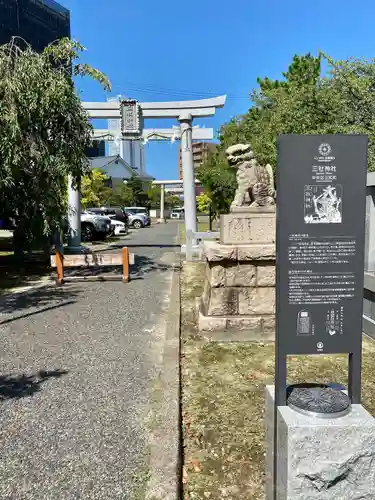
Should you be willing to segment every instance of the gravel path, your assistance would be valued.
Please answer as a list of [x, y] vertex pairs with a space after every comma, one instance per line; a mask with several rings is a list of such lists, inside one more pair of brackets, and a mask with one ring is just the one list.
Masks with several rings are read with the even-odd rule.
[[172, 223], [132, 232], [124, 241], [137, 256], [134, 280], [128, 284], [118, 282], [80, 283], [68, 284], [61, 288], [50, 287], [33, 290], [27, 294], [12, 295], [0, 300], [0, 324], [2, 336], [0, 391], [0, 430], [1, 449], [0, 472], [0, 500], [142, 499], [142, 483], [147, 477], [147, 435], [144, 424], [149, 406], [149, 392], [152, 387], [156, 363], [160, 362], [160, 349], [163, 333], [161, 324], [169, 290], [177, 224]]

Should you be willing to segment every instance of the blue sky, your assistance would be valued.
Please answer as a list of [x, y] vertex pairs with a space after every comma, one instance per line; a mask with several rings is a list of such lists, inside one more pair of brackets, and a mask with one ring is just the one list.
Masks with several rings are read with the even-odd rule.
[[[354, 2], [350, 0], [265, 0], [261, 1], [243, 0], [191, 0], [187, 1], [165, 0], [60, 0], [61, 4], [71, 10], [72, 36], [77, 39], [88, 49], [83, 60], [104, 71], [111, 80], [113, 87], [112, 95], [123, 94], [142, 101], [179, 100], [229, 94], [225, 108], [218, 110], [214, 118], [197, 121], [194, 123], [217, 129], [232, 116], [246, 112], [249, 106], [248, 93], [255, 87], [257, 76], [276, 78], [287, 68], [294, 54], [317, 53], [320, 48], [335, 58], [360, 57], [373, 58], [375, 53], [375, 32], [373, 26], [375, 15], [375, 3], [369, 0]], [[147, 171], [158, 179], [177, 178], [177, 145], [153, 142], [146, 145]], [[106, 95], [97, 83], [85, 79], [77, 83], [83, 99], [90, 101], [106, 100]], [[172, 120], [146, 121], [146, 127], [161, 126], [168, 127], [176, 123]]]

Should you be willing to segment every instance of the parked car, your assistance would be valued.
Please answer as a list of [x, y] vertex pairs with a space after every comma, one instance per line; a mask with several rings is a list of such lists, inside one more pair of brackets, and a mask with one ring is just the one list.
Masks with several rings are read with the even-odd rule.
[[120, 207], [103, 207], [99, 208], [95, 207], [96, 208], [88, 208], [87, 211], [94, 214], [107, 217], [111, 219], [112, 234], [116, 235], [127, 234], [129, 225], [128, 217], [125, 211]]
[[134, 206], [136, 207], [124, 207], [125, 212], [126, 211], [129, 211], [135, 214], [144, 214], [149, 215], [149, 212], [147, 208], [145, 207], [138, 207]]
[[117, 236], [124, 235], [128, 234], [128, 226], [124, 224], [124, 223], [120, 221], [115, 219], [111, 219], [111, 234]]
[[106, 238], [112, 231], [110, 218], [95, 214], [84, 210], [81, 214], [81, 235], [82, 241], [91, 241], [96, 239], [101, 240]]
[[128, 217], [129, 222], [129, 226], [134, 228], [137, 229], [144, 227], [150, 226], [151, 224], [151, 220], [148, 214], [142, 213], [135, 213], [129, 210], [125, 210]]
[[184, 208], [176, 208], [172, 209], [170, 216], [171, 219], [184, 219]]
[[125, 223], [127, 223], [127, 217], [125, 212], [123, 208], [119, 206], [104, 206], [97, 208], [99, 207], [88, 208], [87, 211], [111, 218], [111, 219], [115, 219]]

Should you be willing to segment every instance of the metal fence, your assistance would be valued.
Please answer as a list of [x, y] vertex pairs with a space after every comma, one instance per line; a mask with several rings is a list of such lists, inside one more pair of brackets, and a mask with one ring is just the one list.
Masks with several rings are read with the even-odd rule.
[[194, 232], [188, 229], [186, 236], [186, 261], [192, 261], [194, 256], [201, 257], [201, 250], [199, 246], [200, 242], [204, 240], [215, 240], [219, 239], [220, 233], [218, 232]]
[[363, 331], [367, 334], [375, 338], [375, 173], [368, 173], [367, 180], [366, 203], [365, 247], [365, 259], [364, 292], [363, 315]]

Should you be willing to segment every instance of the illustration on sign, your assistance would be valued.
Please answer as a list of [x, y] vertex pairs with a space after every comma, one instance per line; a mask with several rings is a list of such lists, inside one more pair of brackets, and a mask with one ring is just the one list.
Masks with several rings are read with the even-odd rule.
[[311, 317], [309, 312], [307, 311], [300, 311], [298, 314], [297, 331], [297, 335], [309, 335], [313, 334], [313, 332], [311, 326]]
[[335, 186], [309, 185], [305, 185], [304, 190], [304, 219], [306, 224], [315, 223], [342, 223], [342, 195], [343, 189], [341, 183]]
[[331, 336], [337, 334], [343, 334], [343, 306], [339, 309], [332, 309], [327, 311], [326, 324], [326, 332]]

